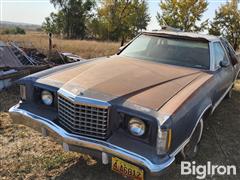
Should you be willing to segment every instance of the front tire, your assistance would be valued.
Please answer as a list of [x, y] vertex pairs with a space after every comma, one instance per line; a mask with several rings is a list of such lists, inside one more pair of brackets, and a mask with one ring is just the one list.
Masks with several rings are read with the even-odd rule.
[[194, 158], [197, 154], [199, 148], [199, 144], [201, 140], [202, 136], [203, 128], [203, 119], [201, 118], [196, 127], [191, 137], [189, 142], [186, 144], [179, 154], [177, 158], [177, 162], [185, 160], [190, 160]]
[[231, 99], [232, 97], [232, 93], [233, 89], [232, 87], [226, 95], [225, 98], [227, 99]]

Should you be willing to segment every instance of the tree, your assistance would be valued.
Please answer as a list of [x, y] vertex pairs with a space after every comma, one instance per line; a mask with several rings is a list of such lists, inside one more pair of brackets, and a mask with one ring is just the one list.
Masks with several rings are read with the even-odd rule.
[[230, 2], [232, 3], [228, 3], [224, 5], [223, 5], [215, 12], [215, 16], [213, 20], [210, 25], [209, 33], [213, 35], [219, 36], [221, 35], [224, 37], [228, 39], [228, 40], [232, 45], [235, 50], [238, 48], [239, 48], [240, 42], [240, 12], [237, 10], [236, 5], [236, 0], [234, 0]]
[[98, 12], [96, 16], [92, 19], [88, 26], [90, 31], [94, 32], [93, 34], [98, 37], [102, 39], [109, 39], [113, 41], [121, 41], [121, 45], [123, 45], [127, 38], [131, 38], [137, 34], [140, 31], [146, 28], [150, 19], [150, 17], [147, 11], [148, 9], [147, 4], [145, 0], [102, 0], [100, 3], [100, 7], [98, 8]]
[[[59, 32], [59, 30], [55, 28], [61, 28], [63, 32], [64, 35], [68, 38], [79, 38], [83, 39], [85, 37], [86, 33], [86, 22], [88, 18], [92, 16], [92, 14], [91, 10], [94, 8], [95, 4], [95, 0], [50, 0], [51, 3], [57, 8], [59, 8], [59, 12], [57, 16], [60, 15], [62, 16], [60, 18], [53, 16], [48, 17], [50, 18], [46, 18], [44, 26], [48, 28], [44, 29], [48, 31], [50, 30], [55, 32]], [[58, 24], [59, 23], [64, 26], [56, 26], [56, 20]]]
[[64, 22], [65, 24], [64, 13], [61, 11], [57, 12], [59, 13], [51, 13], [50, 16], [45, 18], [45, 20], [42, 25], [42, 29], [47, 33], [50, 33], [60, 35], [64, 33]]
[[238, 7], [238, 3], [240, 3], [240, 0], [233, 0], [232, 2], [233, 4], [233, 6], [237, 11]]
[[95, 39], [104, 40], [108, 40], [109, 38], [108, 34], [109, 36], [108, 26], [107, 22], [104, 22], [103, 19], [97, 16], [92, 17], [89, 21], [88, 20], [86, 27], [87, 25], [87, 29], [88, 37], [90, 37]]
[[17, 27], [7, 29], [3, 30], [4, 31], [0, 34], [16, 34], [14, 35], [19, 34], [23, 34], [21, 35], [26, 34], [25, 30], [17, 26]]
[[160, 5], [161, 13], [158, 12], [157, 16], [157, 20], [158, 20], [160, 26], [167, 25], [165, 26], [170, 26], [185, 31], [201, 31], [206, 28], [207, 24], [208, 24], [208, 20], [204, 21], [205, 22], [200, 23], [200, 26], [197, 25], [200, 21], [203, 14], [207, 9], [208, 4], [206, 0], [161, 0]]

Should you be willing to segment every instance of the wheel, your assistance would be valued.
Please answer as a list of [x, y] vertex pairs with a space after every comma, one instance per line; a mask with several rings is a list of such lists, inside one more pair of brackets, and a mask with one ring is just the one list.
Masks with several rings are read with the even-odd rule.
[[232, 93], [233, 89], [232, 87], [226, 95], [225, 98], [227, 99], [231, 99], [232, 97]]
[[190, 140], [181, 151], [178, 155], [177, 158], [177, 163], [178, 163], [184, 160], [190, 160], [194, 158], [197, 154], [199, 146], [199, 144], [201, 140], [203, 129], [203, 119], [201, 118], [196, 127], [190, 139]]

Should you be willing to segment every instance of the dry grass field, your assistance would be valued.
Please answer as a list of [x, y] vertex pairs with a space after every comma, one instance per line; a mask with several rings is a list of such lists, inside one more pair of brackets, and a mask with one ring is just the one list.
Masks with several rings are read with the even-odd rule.
[[[104, 56], [115, 54], [120, 46], [120, 43], [108, 42], [89, 41], [83, 40], [68, 40], [56, 38], [53, 38], [53, 43], [56, 47], [55, 49], [59, 51], [68, 52], [70, 52], [78, 55], [82, 57], [87, 59], [92, 58]], [[27, 34], [25, 35], [1, 35], [0, 33], [0, 41], [5, 41], [5, 42], [9, 41], [24, 42], [29, 43], [27, 42], [32, 42], [35, 47], [39, 49], [44, 50], [46, 53], [48, 46], [48, 37], [46, 34], [39, 32], [27, 32]]]
[[82, 159], [89, 165], [95, 164], [95, 161], [91, 159], [88, 155], [79, 154], [79, 153], [64, 152], [61, 145], [58, 144], [51, 139], [42, 137], [39, 133], [34, 131], [27, 127], [20, 125], [16, 125], [12, 124], [11, 118], [7, 112], [10, 107], [18, 102], [19, 98], [19, 87], [15, 86], [0, 92], [0, 179], [42, 179], [47, 179], [51, 177], [55, 177], [65, 171], [69, 167], [73, 165]]
[[[81, 179], [88, 180], [98, 180], [102, 179], [109, 180], [123, 179], [123, 178], [110, 170], [110, 166], [105, 166], [97, 162], [87, 155], [63, 151], [61, 145], [54, 142], [51, 138], [43, 137], [37, 132], [27, 127], [20, 125], [14, 125], [7, 111], [10, 107], [18, 102], [19, 96], [18, 88], [15, 86], [0, 93], [0, 175], [1, 179], [55, 179], [59, 180], [66, 179], [77, 180]], [[237, 176], [208, 176], [207, 179], [229, 180], [227, 179], [240, 179], [240, 163], [240, 143], [239, 139], [240, 133], [240, 80], [238, 80], [234, 89], [233, 98], [224, 100], [216, 110], [212, 116], [206, 121], [202, 142], [200, 145], [200, 150], [195, 160], [197, 164], [205, 164], [210, 160], [213, 164], [236, 165], [237, 167]], [[196, 179], [194, 176], [180, 176], [180, 166], [174, 163], [169, 169], [167, 174], [163, 175], [161, 179], [171, 180], [173, 179], [188, 180]], [[160, 179], [159, 177], [150, 177], [148, 175], [146, 179], [151, 179], [156, 180]]]

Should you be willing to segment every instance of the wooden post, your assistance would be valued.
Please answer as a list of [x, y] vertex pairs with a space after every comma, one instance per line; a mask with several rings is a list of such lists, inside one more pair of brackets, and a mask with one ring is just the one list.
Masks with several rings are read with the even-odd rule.
[[49, 33], [49, 47], [48, 58], [51, 58], [52, 52], [52, 33]]

